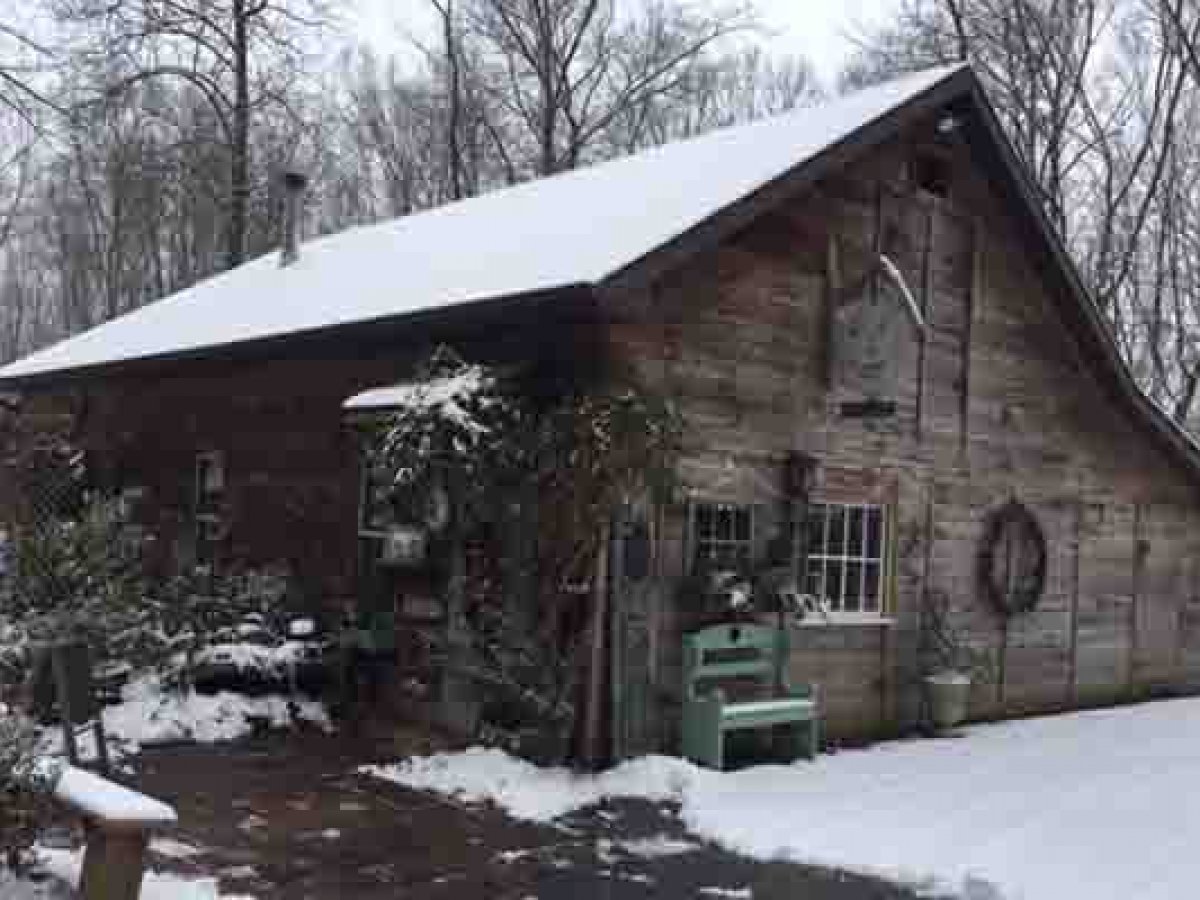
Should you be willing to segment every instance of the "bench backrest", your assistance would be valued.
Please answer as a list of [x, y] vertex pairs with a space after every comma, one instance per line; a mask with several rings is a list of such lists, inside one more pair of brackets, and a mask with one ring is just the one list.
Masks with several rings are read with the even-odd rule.
[[702, 682], [712, 683], [725, 679], [753, 680], [761, 682], [771, 689], [778, 682], [781, 669], [787, 657], [787, 636], [785, 631], [755, 624], [721, 624], [685, 636], [683, 673], [685, 697], [695, 699], [708, 692], [700, 687]]

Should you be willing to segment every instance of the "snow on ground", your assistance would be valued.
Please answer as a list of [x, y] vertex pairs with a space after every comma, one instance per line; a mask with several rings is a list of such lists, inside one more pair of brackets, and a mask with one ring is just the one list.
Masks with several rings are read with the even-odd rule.
[[135, 751], [140, 745], [183, 740], [210, 743], [232, 740], [248, 735], [253, 731], [255, 719], [267, 721], [271, 727], [282, 728], [292, 725], [295, 719], [327, 728], [331, 727], [328, 715], [323, 705], [316, 701], [273, 695], [254, 697], [228, 692], [206, 695], [191, 691], [181, 693], [165, 691], [154, 678], [143, 678], [131, 683], [123, 690], [122, 702], [104, 709], [105, 730]]
[[694, 833], [759, 860], [788, 859], [868, 872], [975, 900], [1003, 897], [1007, 900], [1173, 900], [1192, 895], [1200, 878], [1200, 806], [1193, 794], [1200, 772], [1200, 701], [1195, 698], [974, 727], [961, 738], [887, 743], [871, 748], [822, 756], [814, 763], [756, 767], [730, 773], [711, 772], [674, 758], [646, 756], [594, 777], [538, 768], [494, 750], [474, 749], [365, 770], [409, 787], [428, 789], [469, 800], [492, 800], [519, 819], [546, 821], [605, 798], [628, 797], [679, 801], [684, 822]]
[[[102, 715], [106, 734], [121, 754], [137, 753], [143, 745], [181, 741], [208, 743], [234, 740], [251, 734], [255, 720], [266, 721], [272, 728], [286, 728], [301, 720], [325, 729], [332, 728], [326, 708], [318, 701], [274, 695], [253, 697], [229, 692], [205, 695], [193, 691], [179, 692], [167, 690], [155, 677], [145, 676], [124, 686], [121, 703], [104, 708]], [[47, 729], [47, 752], [59, 752], [62, 737], [58, 728]], [[95, 755], [88, 732], [86, 740], [81, 740], [81, 753], [85, 756]]]
[[639, 797], [654, 800], [674, 800], [679, 798], [693, 774], [692, 767], [682, 761], [663, 757], [647, 757], [626, 763], [615, 769], [597, 776], [583, 777], [564, 769], [543, 769], [494, 749], [473, 748], [462, 752], [411, 759], [398, 765], [362, 767], [361, 771], [411, 787], [455, 795], [467, 801], [492, 800], [517, 819], [546, 822], [559, 816], [610, 797]]
[[[243, 895], [220, 894], [216, 878], [187, 878], [168, 873], [148, 871], [143, 878], [141, 900], [253, 900]], [[82, 866], [83, 849], [73, 850], [39, 847], [36, 852], [41, 867], [56, 879], [77, 886]], [[53, 892], [54, 884], [31, 885], [27, 882], [14, 881], [10, 885], [13, 889], [12, 894], [3, 893], [4, 900], [48, 900], [61, 895]], [[21, 893], [23, 884], [27, 886], [26, 891]]]

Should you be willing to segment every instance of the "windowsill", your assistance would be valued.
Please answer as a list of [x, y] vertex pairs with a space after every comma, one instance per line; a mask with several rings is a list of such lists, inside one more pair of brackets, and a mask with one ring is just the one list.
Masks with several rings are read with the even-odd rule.
[[831, 613], [827, 615], [811, 614], [802, 619], [791, 621], [792, 627], [803, 628], [814, 628], [847, 626], [870, 627], [887, 627], [895, 624], [896, 620], [892, 617], [876, 613], [856, 613], [844, 612], [842, 613]]

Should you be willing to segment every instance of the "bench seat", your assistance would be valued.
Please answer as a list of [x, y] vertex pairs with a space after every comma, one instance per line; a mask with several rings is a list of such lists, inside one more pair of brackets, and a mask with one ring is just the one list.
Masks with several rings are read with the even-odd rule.
[[721, 724], [723, 729], [733, 729], [747, 727], [766, 727], [796, 721], [806, 721], [816, 716], [816, 704], [813, 700], [804, 698], [781, 698], [769, 700], [727, 704], [722, 707], [721, 716]]
[[[725, 764], [724, 737], [727, 732], [752, 728], [771, 729], [788, 725], [789, 757], [805, 756], [811, 759], [817, 754], [820, 736], [820, 712], [814, 689], [807, 686], [795, 689], [789, 686], [785, 675], [788, 652], [786, 632], [754, 624], [729, 624], [714, 626], [684, 637], [684, 701], [682, 731], [683, 755], [694, 762], [720, 769]], [[779, 696], [731, 703], [717, 682], [724, 679], [755, 682], [760, 692], [774, 692]]]

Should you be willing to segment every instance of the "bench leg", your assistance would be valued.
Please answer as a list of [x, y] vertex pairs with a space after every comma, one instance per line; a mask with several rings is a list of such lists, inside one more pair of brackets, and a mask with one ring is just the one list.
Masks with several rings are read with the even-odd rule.
[[83, 900], [138, 900], [144, 872], [148, 842], [148, 833], [141, 830], [106, 830], [89, 823], [86, 827], [87, 842], [79, 888]]
[[809, 761], [815, 759], [819, 753], [820, 735], [820, 725], [819, 720], [814, 718], [803, 724], [803, 736], [800, 751]]
[[790, 762], [802, 757], [811, 761], [819, 754], [820, 728], [818, 719], [803, 721], [797, 721], [787, 728], [788, 745]]
[[709, 729], [696, 736], [694, 757], [690, 760], [701, 765], [718, 770], [723, 769], [723, 733], [718, 729]]

